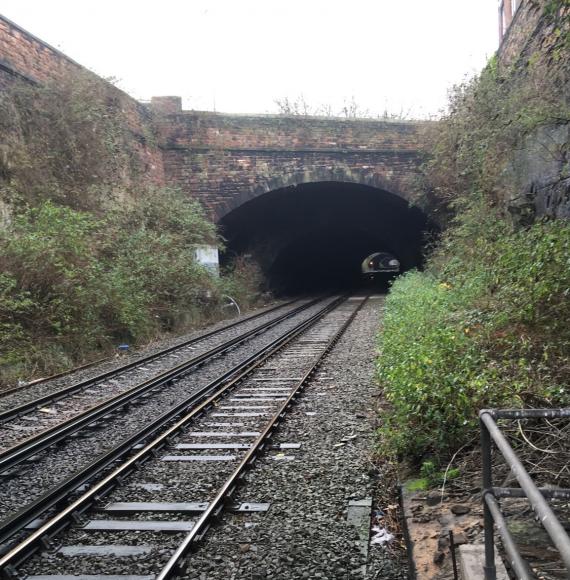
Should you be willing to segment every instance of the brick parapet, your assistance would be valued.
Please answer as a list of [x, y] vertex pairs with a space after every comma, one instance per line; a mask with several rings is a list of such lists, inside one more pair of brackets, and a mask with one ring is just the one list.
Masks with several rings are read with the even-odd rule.
[[183, 112], [176, 115], [169, 115], [163, 124], [162, 137], [165, 147], [174, 147], [225, 149], [248, 149], [252, 150], [275, 149], [295, 150], [300, 149], [346, 150], [351, 148], [370, 150], [380, 149], [417, 150], [419, 129], [422, 123], [414, 122], [396, 122], [379, 120], [270, 115], [233, 115], [205, 112]]

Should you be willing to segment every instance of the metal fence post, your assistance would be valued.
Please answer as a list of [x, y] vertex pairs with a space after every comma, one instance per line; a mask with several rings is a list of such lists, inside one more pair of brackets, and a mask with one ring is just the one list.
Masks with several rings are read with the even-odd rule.
[[[487, 503], [483, 500], [484, 513], [484, 525], [485, 559], [484, 574], [486, 580], [496, 580], [495, 554], [494, 541], [494, 523], [492, 515]], [[482, 461], [483, 487], [483, 499], [486, 493], [493, 493], [492, 470], [492, 455], [491, 438], [488, 429], [480, 418]], [[481, 414], [486, 412], [482, 410]]]

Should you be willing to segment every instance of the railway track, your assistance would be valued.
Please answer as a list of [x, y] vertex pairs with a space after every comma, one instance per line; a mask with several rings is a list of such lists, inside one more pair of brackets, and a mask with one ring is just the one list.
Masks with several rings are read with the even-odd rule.
[[[228, 505], [228, 500], [257, 455], [270, 449], [268, 439], [323, 358], [348, 326], [365, 300], [348, 301], [338, 297], [208, 385], [176, 410], [172, 410], [105, 456], [100, 457], [85, 470], [53, 489], [0, 527], [0, 540], [9, 546], [0, 560], [0, 568], [5, 579], [29, 573], [31, 579], [67, 577], [60, 567], [69, 564], [69, 574], [95, 578], [97, 573], [110, 577], [131, 570], [132, 558], [143, 557], [149, 569], [135, 576], [136, 580], [165, 579], [178, 575], [184, 567], [188, 555], [216, 515]], [[69, 545], [60, 547], [41, 558], [29, 558], [37, 551], [53, 545], [56, 536]], [[263, 510], [269, 506], [249, 503], [231, 507], [242, 511]], [[87, 491], [78, 492], [78, 487], [90, 481]], [[84, 544], [85, 537], [89, 537], [92, 543]]]
[[[16, 466], [28, 458], [73, 434], [93, 422], [167, 384], [213, 359], [303, 311], [315, 304], [316, 300], [309, 300], [274, 317], [274, 312], [280, 310], [292, 303], [277, 307], [184, 342], [75, 383], [0, 412], [0, 474]], [[236, 328], [261, 317], [265, 320], [241, 333]], [[229, 329], [235, 329], [229, 338], [223, 337]], [[194, 353], [198, 346], [202, 346], [202, 352]], [[146, 377], [141, 381], [141, 375]]]
[[[0, 455], [4, 470], [0, 483], [0, 544], [24, 523], [28, 523], [48, 501], [58, 501], [67, 491], [88, 480], [97, 471], [92, 458], [101, 457], [109, 464], [131, 451], [133, 445], [139, 443], [204, 397], [211, 389], [225, 381], [250, 361], [252, 349], [265, 348], [291, 329], [324, 308], [333, 298], [312, 300], [272, 320], [271, 325], [228, 352], [189, 374], [185, 368], [176, 368], [150, 382], [144, 381], [139, 387], [147, 391], [135, 399], [125, 400], [128, 395], [96, 407], [73, 419], [9, 449]], [[58, 493], [50, 494], [54, 486]], [[157, 420], [149, 423], [149, 416]], [[123, 412], [127, 404], [129, 412]]]
[[[170, 346], [140, 357], [132, 358], [126, 363], [77, 381], [69, 385], [58, 388], [63, 379], [75, 372], [83, 371], [97, 364], [105, 362], [109, 359], [103, 359], [48, 377], [0, 392], [0, 425], [37, 408], [48, 405], [87, 389], [96, 387], [110, 380], [125, 376], [129, 371], [134, 370], [146, 364], [152, 365], [172, 355], [172, 361], [184, 354], [190, 354], [195, 347], [201, 343], [221, 336], [232, 329], [236, 330], [258, 319], [270, 316], [278, 311], [302, 301], [292, 300], [263, 310], [255, 314], [237, 320]], [[53, 386], [46, 384], [53, 382]]]
[[[145, 393], [120, 405], [114, 400], [115, 409], [96, 407], [83, 415], [9, 449], [1, 456], [6, 468], [0, 477], [0, 543], [21, 520], [40, 506], [46, 493], [63, 482], [71, 485], [89, 476], [94, 457], [106, 457], [110, 463], [118, 457], [129, 453], [133, 444], [152, 433], [154, 424], [148, 418], [161, 418], [166, 422], [201, 398], [214, 381], [219, 377], [229, 378], [232, 371], [249, 358], [251, 353], [262, 346], [268, 344], [304, 319], [310, 317], [333, 298], [321, 300], [311, 300], [301, 312], [291, 313], [279, 322], [211, 360], [190, 372], [185, 371], [176, 378], [163, 376]], [[150, 387], [145, 383], [144, 388]]]
[[67, 377], [68, 376], [112, 360], [112, 357], [104, 357], [85, 363], [76, 367], [47, 376], [34, 379], [27, 382], [22, 382], [16, 386], [6, 388], [0, 391], [0, 399], [16, 393], [20, 393], [29, 388]]

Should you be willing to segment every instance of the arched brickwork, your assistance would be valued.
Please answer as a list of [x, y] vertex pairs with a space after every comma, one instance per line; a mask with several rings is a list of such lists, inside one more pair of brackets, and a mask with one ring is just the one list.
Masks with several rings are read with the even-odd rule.
[[383, 175], [373, 171], [362, 169], [354, 169], [337, 165], [336, 167], [310, 167], [303, 171], [287, 174], [280, 174], [259, 183], [245, 190], [239, 191], [227, 201], [217, 206], [216, 218], [221, 219], [231, 211], [238, 208], [244, 203], [266, 193], [277, 190], [306, 184], [326, 182], [339, 183], [352, 183], [370, 186], [393, 194], [407, 200], [409, 192], [399, 191], [400, 184]]
[[163, 157], [167, 182], [186, 191], [201, 200], [214, 218], [218, 220], [248, 201], [270, 191], [315, 182], [345, 182], [371, 186], [409, 200], [415, 186], [423, 157], [421, 145], [425, 123], [309, 117], [223, 115], [214, 113], [175, 112], [170, 105], [167, 113], [162, 116], [161, 128]]

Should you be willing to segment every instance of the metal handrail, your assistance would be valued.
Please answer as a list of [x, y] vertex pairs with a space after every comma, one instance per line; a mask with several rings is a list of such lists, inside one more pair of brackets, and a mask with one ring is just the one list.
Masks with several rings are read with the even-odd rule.
[[[570, 418], [570, 408], [566, 409], [530, 409], [482, 410], [479, 414], [481, 433], [485, 546], [485, 562], [484, 571], [486, 580], [496, 580], [494, 533], [495, 526], [502, 540], [505, 551], [515, 574], [521, 580], [531, 580], [533, 576], [527, 564], [523, 559], [503, 516], [497, 498], [504, 497], [527, 497], [536, 515], [558, 550], [570, 576], [570, 538], [546, 500], [558, 497], [568, 497], [570, 493], [568, 489], [552, 491], [538, 488], [528, 473], [496, 423], [497, 419], [558, 418]], [[492, 468], [492, 442], [496, 445], [520, 485], [520, 489], [493, 487]]]

